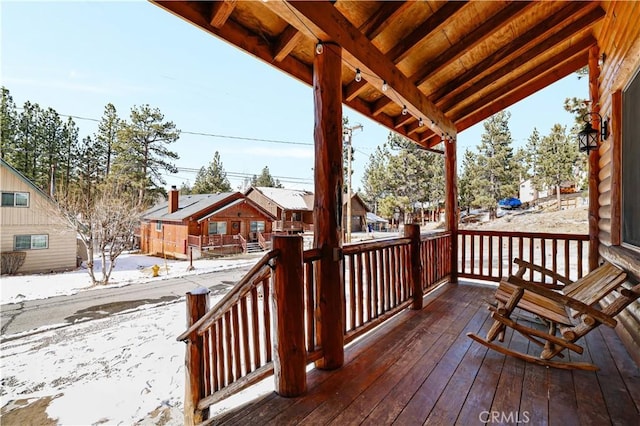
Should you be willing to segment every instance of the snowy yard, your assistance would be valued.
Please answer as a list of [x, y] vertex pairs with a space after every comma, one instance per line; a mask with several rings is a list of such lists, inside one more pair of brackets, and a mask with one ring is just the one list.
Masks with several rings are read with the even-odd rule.
[[[2, 382], [0, 397], [3, 424], [50, 424], [73, 425], [108, 424], [183, 424], [182, 405], [184, 390], [184, 343], [175, 340], [185, 327], [185, 307], [183, 298], [177, 302], [157, 305], [148, 305], [105, 318], [7, 341], [5, 335], [1, 344], [0, 363]], [[161, 259], [137, 255], [128, 255], [119, 259], [113, 276], [114, 286], [130, 285], [151, 280], [150, 266], [157, 264], [163, 267], [160, 272], [162, 278], [205, 273], [254, 263], [260, 257], [194, 261], [195, 271], [187, 272], [188, 262], [168, 261], [166, 265]], [[90, 289], [90, 280], [85, 270], [53, 275], [33, 275], [2, 278], [2, 304], [84, 291], [101, 291], [95, 288]], [[220, 296], [211, 299], [211, 305], [215, 304]]]

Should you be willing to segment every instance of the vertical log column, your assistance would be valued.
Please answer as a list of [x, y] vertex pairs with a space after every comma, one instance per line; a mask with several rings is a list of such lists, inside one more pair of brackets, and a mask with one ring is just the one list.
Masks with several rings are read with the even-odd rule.
[[416, 224], [404, 224], [404, 236], [411, 239], [410, 248], [411, 276], [411, 284], [413, 291], [413, 301], [411, 309], [416, 310], [421, 310], [423, 306], [423, 293], [421, 276], [422, 278], [421, 269], [422, 269], [420, 253], [420, 226]]
[[[588, 215], [589, 237], [589, 270], [592, 271], [598, 267], [599, 249], [599, 192], [598, 188], [599, 184], [599, 149], [590, 151], [589, 158], [589, 200]], [[599, 98], [599, 85], [600, 69], [598, 63], [599, 49], [597, 45], [589, 49], [589, 89], [591, 101], [591, 112], [595, 113], [599, 113], [600, 109]], [[591, 118], [593, 127], [601, 131], [599, 118], [596, 114], [592, 114]]]
[[315, 184], [314, 215], [314, 247], [320, 250], [322, 257], [316, 264], [317, 292], [319, 306], [317, 316], [317, 339], [323, 350], [323, 358], [316, 362], [317, 367], [323, 369], [336, 369], [344, 364], [344, 328], [342, 288], [343, 276], [341, 264], [342, 250], [342, 205], [343, 169], [342, 126], [341, 47], [330, 43], [324, 43], [324, 52], [315, 56], [313, 81], [315, 122], [314, 129], [315, 155], [314, 180]]
[[306, 392], [306, 354], [304, 332], [303, 253], [301, 236], [273, 236], [273, 248], [281, 253], [277, 260], [274, 278], [272, 306], [273, 305], [275, 338], [274, 343], [274, 364], [275, 390], [280, 396], [291, 397], [300, 396]]
[[451, 262], [450, 267], [451, 271], [450, 278], [451, 283], [458, 283], [458, 220], [458, 197], [457, 180], [456, 149], [457, 143], [455, 139], [453, 141], [445, 142], [445, 192], [446, 196], [445, 201], [445, 229], [451, 233]]
[[[184, 418], [184, 425], [195, 425], [201, 423], [208, 418], [208, 409], [204, 410], [200, 410], [196, 407], [205, 394], [205, 388], [203, 362], [203, 337], [193, 333], [186, 342], [185, 371], [186, 376]], [[191, 327], [197, 321], [208, 312], [209, 296], [209, 291], [205, 289], [205, 291], [199, 292], [190, 292], [186, 293], [187, 318], [187, 328]]]

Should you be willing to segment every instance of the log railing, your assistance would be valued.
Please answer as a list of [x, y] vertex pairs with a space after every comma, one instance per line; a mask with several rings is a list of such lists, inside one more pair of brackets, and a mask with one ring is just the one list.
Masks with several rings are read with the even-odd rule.
[[257, 234], [258, 238], [258, 242], [260, 246], [263, 250], [269, 250], [271, 247], [271, 238], [272, 234], [270, 233], [266, 233], [258, 232]]
[[413, 290], [410, 277], [411, 269], [409, 254], [409, 246], [411, 241], [408, 237], [390, 240], [386, 240], [347, 245], [343, 249], [344, 256], [343, 269], [344, 276], [343, 299], [343, 314], [345, 321], [345, 344], [349, 342], [382, 322], [397, 312], [409, 306], [412, 302]]
[[192, 325], [177, 338], [188, 343], [187, 354], [194, 352], [194, 348], [200, 348], [200, 353], [187, 358], [186, 369], [187, 389], [193, 389], [191, 398], [187, 397], [185, 404], [185, 413], [202, 419], [203, 413], [210, 405], [272, 374], [274, 369], [273, 364], [271, 333], [271, 286], [272, 260], [278, 256], [278, 251], [269, 251], [254, 266], [216, 306], [197, 319], [192, 319]]
[[235, 235], [226, 235], [214, 234], [212, 235], [188, 235], [187, 240], [188, 246], [197, 247], [201, 250], [204, 248], [211, 248], [231, 246], [243, 247], [241, 239], [243, 237], [239, 234]]
[[240, 244], [243, 254], [247, 252], [247, 241], [241, 234], [237, 234], [237, 235], [232, 236], [235, 237]]
[[450, 276], [451, 272], [451, 242], [452, 236], [450, 232], [441, 233], [421, 236], [421, 247], [420, 252], [422, 269], [421, 274], [422, 289], [424, 294]]
[[[302, 236], [274, 236], [271, 242], [274, 246], [214, 308], [207, 312], [205, 303], [193, 303], [187, 297], [187, 305], [190, 310], [189, 329], [177, 338], [187, 343], [187, 397], [185, 401], [185, 418], [202, 419], [207, 407], [270, 375], [275, 375], [277, 392], [291, 396], [300, 395], [307, 386], [303, 372], [306, 365], [325, 357], [319, 338], [320, 334], [317, 265], [323, 255], [322, 249], [302, 250]], [[423, 295], [451, 276], [452, 234], [448, 232], [421, 236], [417, 225], [405, 226], [405, 237], [345, 245], [341, 250], [343, 274], [341, 310], [344, 320], [343, 336], [345, 345], [406, 308], [421, 309]], [[574, 279], [587, 273], [588, 237], [579, 235], [478, 231], [461, 230], [458, 237], [458, 276], [493, 281], [516, 271], [510, 260], [517, 256]]]
[[[544, 267], [573, 280], [579, 278], [588, 273], [588, 251], [589, 235], [537, 233], [494, 231], [459, 230], [458, 235], [458, 254], [459, 264], [458, 273], [459, 277], [471, 278], [492, 281], [499, 281], [500, 279], [516, 272], [518, 266], [513, 264], [513, 259], [517, 257]], [[531, 271], [524, 279], [544, 281], [548, 278], [541, 275], [537, 272]]]

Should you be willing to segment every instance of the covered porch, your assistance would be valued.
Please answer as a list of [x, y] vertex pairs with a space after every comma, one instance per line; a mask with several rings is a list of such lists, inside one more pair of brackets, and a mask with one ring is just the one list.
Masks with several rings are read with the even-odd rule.
[[[344, 367], [334, 371], [312, 370], [308, 375], [308, 392], [304, 397], [284, 398], [273, 392], [257, 398], [243, 406], [213, 416], [213, 424], [271, 424], [275, 425], [296, 424], [400, 424], [469, 425], [491, 423], [501, 424], [628, 425], [637, 423], [640, 410], [640, 385], [638, 369], [613, 330], [603, 327], [587, 336], [584, 355], [572, 358], [595, 363], [601, 367], [598, 372], [557, 370], [547, 368], [502, 355], [472, 341], [466, 335], [467, 331], [484, 335], [490, 324], [485, 300], [491, 299], [494, 287], [462, 280], [458, 285], [446, 284], [425, 298], [425, 306], [420, 311], [405, 311], [346, 348]], [[510, 347], [523, 351], [534, 345], [516, 332], [505, 337]]]
[[[636, 165], [624, 169], [622, 152], [637, 153], [639, 128], [622, 116], [636, 112], [634, 77], [640, 65], [640, 7], [634, 2], [483, 2], [227, 1], [181, 2], [157, 0], [157, 5], [313, 87], [314, 113], [314, 248], [303, 252], [300, 236], [273, 237], [273, 247], [215, 308], [209, 311], [206, 295], [187, 295], [188, 329], [178, 338], [186, 342], [187, 385], [185, 403], [185, 424], [211, 424], [225, 419], [242, 424], [353, 423], [524, 423], [524, 416], [541, 416], [538, 423], [579, 424], [626, 424], [638, 419], [637, 366], [630, 361], [640, 344], [638, 303], [621, 313], [617, 332], [632, 354], [626, 354], [610, 330], [598, 330], [588, 337], [584, 354], [601, 368], [597, 373], [554, 371], [491, 354], [465, 336], [465, 331], [482, 331], [489, 316], [482, 298], [491, 299], [491, 291], [458, 279], [497, 281], [515, 272], [511, 261], [517, 256], [577, 279], [607, 260], [623, 268], [634, 283], [640, 279], [640, 242], [637, 210], [622, 207], [634, 197], [622, 190], [639, 185]], [[584, 118], [600, 131], [588, 154], [589, 234], [581, 236], [526, 233], [469, 233], [458, 230], [457, 134], [585, 66], [589, 72], [589, 111]], [[408, 224], [401, 238], [359, 244], [343, 245], [343, 104], [430, 151], [444, 155], [445, 233], [421, 236], [418, 225]], [[272, 375], [276, 393], [221, 419], [209, 418], [207, 409], [220, 400]], [[526, 349], [525, 342], [508, 335], [510, 345]], [[512, 417], [495, 419], [493, 412]]]

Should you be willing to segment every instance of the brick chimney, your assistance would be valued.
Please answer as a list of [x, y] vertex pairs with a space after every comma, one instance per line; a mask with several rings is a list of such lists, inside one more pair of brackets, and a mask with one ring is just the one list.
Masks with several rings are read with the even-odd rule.
[[168, 213], [170, 214], [178, 210], [179, 204], [178, 199], [179, 201], [179, 191], [178, 191], [176, 186], [174, 184], [169, 192], [168, 203]]

